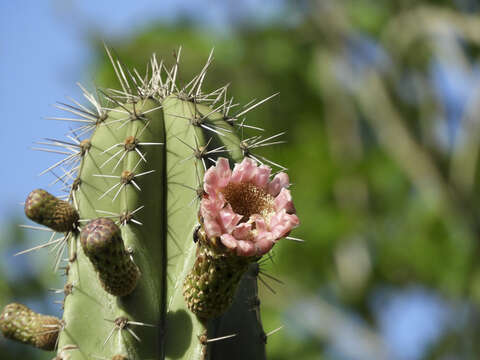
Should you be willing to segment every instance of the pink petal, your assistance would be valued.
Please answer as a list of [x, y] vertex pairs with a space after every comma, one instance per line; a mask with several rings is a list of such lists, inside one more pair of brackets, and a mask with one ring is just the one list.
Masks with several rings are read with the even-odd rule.
[[289, 190], [285, 188], [282, 188], [280, 192], [274, 201], [275, 209], [276, 212], [278, 212], [284, 209], [285, 209], [287, 213], [292, 214], [296, 212], [292, 199], [291, 194]]
[[200, 207], [200, 210], [202, 217], [210, 217], [215, 218], [220, 210], [224, 207], [224, 203], [223, 199], [217, 196], [207, 196], [202, 199]]
[[229, 163], [228, 159], [220, 157], [217, 161], [216, 165], [218, 176], [219, 174], [219, 186], [223, 188], [224, 187], [229, 183], [232, 173]]
[[272, 234], [275, 241], [283, 237], [295, 227], [299, 225], [299, 220], [297, 216], [293, 214], [287, 214], [285, 210], [283, 210], [280, 212], [275, 214], [270, 220], [270, 230]]
[[282, 188], [288, 188], [289, 186], [289, 178], [287, 174], [283, 172], [279, 173], [278, 173], [268, 185], [268, 191], [272, 196], [276, 197], [280, 192]]
[[237, 247], [236, 251], [237, 255], [247, 257], [255, 255], [256, 251], [254, 243], [249, 241], [239, 240], [237, 242]]
[[260, 165], [257, 169], [255, 176], [253, 180], [253, 183], [260, 188], [265, 189], [269, 181], [270, 173], [271, 173], [271, 169], [270, 167], [265, 165]]
[[230, 204], [227, 205], [227, 206], [220, 210], [218, 218], [220, 224], [226, 233], [230, 234], [234, 229], [235, 227], [242, 218], [243, 216], [235, 213], [232, 208]]
[[215, 167], [210, 167], [207, 171], [204, 176], [204, 183], [203, 187], [205, 192], [212, 195], [215, 194], [216, 190], [218, 187], [219, 180], [216, 170], [215, 172]]
[[231, 182], [237, 183], [244, 182], [250, 182], [256, 174], [257, 164], [252, 158], [245, 157], [240, 164], [235, 164], [232, 174], [231, 178]]
[[263, 217], [257, 214], [255, 214], [251, 216], [251, 219], [255, 221], [255, 227], [257, 231], [257, 235], [258, 234], [268, 231], [267, 226]]
[[251, 223], [241, 223], [236, 226], [237, 227], [233, 230], [232, 235], [237, 239], [242, 240], [246, 239], [249, 235], [251, 230]]
[[237, 247], [237, 241], [232, 235], [226, 234], [224, 234], [220, 236], [221, 240], [221, 241], [224, 246], [231, 250], [235, 250]]
[[274, 242], [270, 233], [264, 233], [263, 236], [259, 237], [255, 242], [256, 254], [257, 256], [261, 256], [269, 252], [273, 246]]
[[204, 176], [204, 188], [205, 192], [209, 194], [213, 194], [220, 190], [226, 186], [230, 180], [232, 173], [229, 164], [228, 159], [224, 158], [219, 158], [216, 165], [208, 169]]
[[220, 224], [214, 219], [216, 218], [205, 217], [204, 220], [203, 226], [208, 237], [216, 237], [221, 235], [222, 234], [222, 230]]

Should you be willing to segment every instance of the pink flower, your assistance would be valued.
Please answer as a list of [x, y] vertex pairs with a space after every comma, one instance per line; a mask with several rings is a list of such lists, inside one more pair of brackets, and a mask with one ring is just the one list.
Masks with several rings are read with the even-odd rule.
[[260, 256], [268, 252], [278, 240], [287, 235], [299, 222], [288, 186], [290, 181], [286, 173], [279, 173], [270, 181], [271, 168], [265, 165], [258, 165], [253, 159], [244, 158], [242, 162], [235, 164], [232, 172], [227, 158], [219, 158], [215, 167], [209, 168], [204, 177], [204, 189], [205, 193], [200, 205], [200, 214], [203, 219], [205, 231], [208, 237], [220, 237], [222, 244], [228, 249], [240, 256]]

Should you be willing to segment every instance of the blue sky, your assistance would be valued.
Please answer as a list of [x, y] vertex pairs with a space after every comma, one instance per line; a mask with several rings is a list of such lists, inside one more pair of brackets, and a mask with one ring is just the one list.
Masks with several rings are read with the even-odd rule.
[[34, 141], [46, 136], [59, 137], [66, 131], [64, 127], [42, 120], [42, 116], [52, 115], [54, 102], [70, 93], [76, 95], [78, 91], [74, 90], [75, 74], [80, 75], [88, 55], [78, 33], [55, 20], [55, 15], [48, 3], [29, 1], [19, 1], [13, 6], [13, 2], [0, 2], [0, 54], [1, 58], [0, 75], [0, 115], [3, 121], [3, 129], [0, 140], [5, 149], [3, 170], [0, 179], [0, 217], [4, 220], [9, 213], [22, 211], [19, 204], [33, 187], [46, 186], [48, 178], [40, 179], [36, 175], [53, 159], [40, 153], [29, 150]]
[[[33, 143], [45, 137], [62, 138], [68, 130], [67, 124], [42, 119], [60, 113], [52, 106], [58, 101], [66, 101], [67, 95], [80, 100], [81, 95], [75, 83], [79, 81], [88, 85], [93, 81], [88, 71], [91, 54], [86, 36], [94, 30], [103, 36], [106, 42], [113, 38], [128, 37], [151, 23], [160, 19], [167, 22], [186, 14], [195, 18], [198, 22], [227, 32], [232, 14], [231, 6], [222, 1], [210, 1], [208, 6], [201, 0], [124, 1], [119, 8], [119, 1], [67, 0], [37, 1], [33, 0], [13, 1], [0, 1], [0, 100], [0, 114], [3, 124], [0, 140], [4, 150], [4, 160], [0, 180], [0, 224], [10, 215], [22, 213], [21, 203], [30, 191], [38, 187], [46, 187], [51, 180], [48, 176], [40, 177], [36, 176], [56, 160], [55, 156], [31, 150]], [[282, 2], [272, 0], [262, 1], [262, 6], [258, 7], [258, 0], [247, 0], [235, 11], [245, 18], [255, 17], [259, 21], [272, 16]]]

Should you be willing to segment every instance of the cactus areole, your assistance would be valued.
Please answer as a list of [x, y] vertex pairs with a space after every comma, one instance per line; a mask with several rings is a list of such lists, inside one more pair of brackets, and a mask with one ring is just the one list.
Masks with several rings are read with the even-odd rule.
[[[56, 359], [265, 359], [266, 334], [261, 322], [257, 290], [258, 262], [282, 238], [286, 237], [299, 223], [288, 187], [289, 178], [280, 166], [255, 153], [256, 148], [277, 143], [278, 134], [268, 137], [257, 135], [244, 140], [237, 132], [244, 124], [244, 115], [264, 101], [243, 108], [232, 115], [233, 102], [227, 99], [225, 86], [211, 92], [203, 92], [202, 86], [212, 54], [199, 74], [183, 87], [177, 83], [179, 52], [174, 66], [169, 70], [153, 56], [145, 78], [135, 70], [127, 71], [107, 50], [120, 84], [119, 89], [101, 90], [99, 99], [81, 87], [89, 104], [60, 105], [73, 116], [53, 119], [70, 121], [81, 125], [66, 136], [70, 140], [49, 140], [44, 150], [57, 149], [66, 156], [41, 173], [64, 172], [57, 177], [67, 195], [58, 198], [41, 189], [32, 191], [25, 203], [26, 217], [52, 230], [52, 236], [46, 244], [25, 251], [46, 247], [54, 248], [55, 270], [62, 269], [67, 275], [63, 319], [39, 315], [20, 304], [9, 304], [0, 315], [0, 328], [5, 336], [46, 350], [57, 350]], [[279, 167], [279, 172], [272, 177], [270, 164]]]

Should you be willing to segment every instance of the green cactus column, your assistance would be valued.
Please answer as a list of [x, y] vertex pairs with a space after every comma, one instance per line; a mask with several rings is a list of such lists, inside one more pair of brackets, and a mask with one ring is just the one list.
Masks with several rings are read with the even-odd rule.
[[[107, 116], [96, 128], [90, 139], [91, 147], [84, 155], [72, 195], [81, 219], [84, 243], [80, 244], [80, 234], [76, 234], [71, 246], [77, 253], [70, 257], [68, 282], [73, 285], [73, 292], [66, 297], [64, 314], [65, 328], [60, 335], [59, 348], [76, 346], [68, 352], [72, 359], [86, 359], [96, 356], [110, 357], [121, 354], [133, 359], [139, 358], [158, 358], [161, 348], [161, 334], [162, 302], [165, 249], [165, 179], [164, 124], [159, 102], [151, 98], [135, 102], [120, 104], [106, 112]], [[95, 236], [94, 225], [100, 226], [98, 218], [110, 218], [109, 226], [115, 226], [113, 238], [117, 240], [110, 255], [100, 252], [87, 244], [87, 239]], [[108, 278], [119, 274], [116, 284], [107, 286]], [[129, 319], [124, 324], [118, 319]], [[129, 274], [125, 267], [132, 269]], [[138, 322], [145, 325], [133, 325]]]

